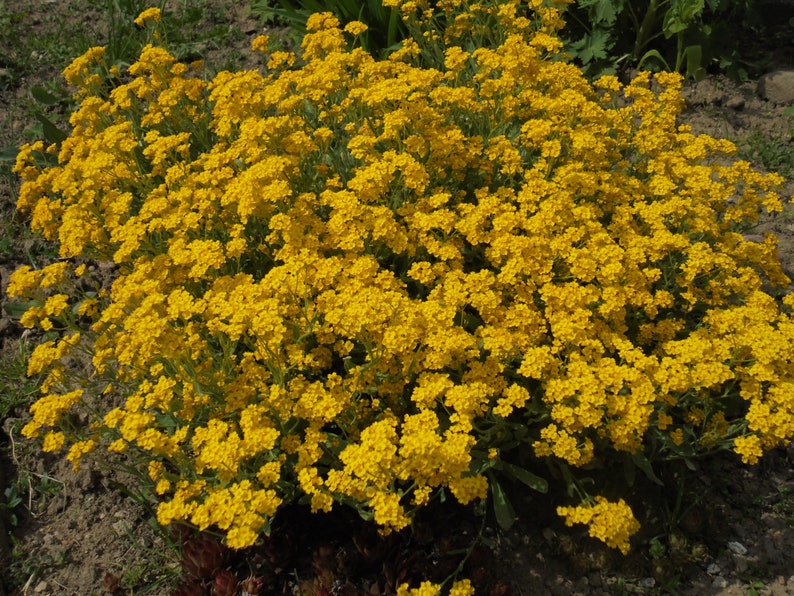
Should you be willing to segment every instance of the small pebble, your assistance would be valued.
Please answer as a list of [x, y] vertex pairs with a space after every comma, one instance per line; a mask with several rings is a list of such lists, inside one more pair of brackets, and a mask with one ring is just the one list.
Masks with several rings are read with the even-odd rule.
[[744, 555], [748, 552], [746, 547], [742, 544], [736, 541], [732, 541], [727, 543], [728, 549], [732, 552], [739, 555]]
[[728, 583], [728, 582], [724, 577], [720, 576], [719, 576], [714, 579], [712, 583], [712, 587], [716, 589], [723, 589], [727, 587]]
[[710, 563], [707, 567], [706, 572], [711, 575], [715, 575], [719, 574], [721, 570], [720, 566], [716, 563]]
[[48, 585], [46, 581], [41, 581], [35, 586], [34, 591], [36, 593], [43, 593], [47, 591], [48, 589]]
[[655, 578], [651, 577], [641, 579], [638, 583], [639, 587], [644, 588], [652, 588], [654, 587], [656, 582]]

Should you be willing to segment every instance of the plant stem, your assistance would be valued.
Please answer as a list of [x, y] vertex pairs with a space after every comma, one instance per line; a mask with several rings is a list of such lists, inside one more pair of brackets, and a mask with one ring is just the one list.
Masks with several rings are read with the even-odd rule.
[[642, 22], [638, 30], [633, 53], [633, 59], [637, 61], [640, 57], [643, 49], [651, 39], [654, 26], [657, 20], [657, 16], [659, 9], [664, 2], [660, 3], [655, 0], [651, 0]]

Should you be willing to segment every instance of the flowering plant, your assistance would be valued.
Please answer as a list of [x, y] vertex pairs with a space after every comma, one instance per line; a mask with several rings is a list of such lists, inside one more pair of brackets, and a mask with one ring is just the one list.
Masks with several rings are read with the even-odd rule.
[[[432, 10], [424, 1], [391, 0], [413, 35], [385, 61], [348, 46], [366, 25], [340, 25], [329, 12], [311, 16], [300, 56], [280, 51], [265, 56], [267, 71], [222, 72], [209, 80], [159, 46], [148, 46], [112, 87], [100, 47], [76, 59], [64, 72], [78, 102], [68, 139], [23, 146], [15, 170], [23, 179], [18, 208], [31, 213], [33, 228], [59, 243], [61, 260], [38, 271], [22, 266], [12, 277], [7, 293], [28, 305], [21, 323], [61, 334], [35, 348], [28, 373], [47, 372], [25, 436], [41, 436], [48, 452], [67, 446], [73, 464], [96, 449], [125, 454], [150, 480], [162, 525], [178, 521], [223, 531], [231, 548], [251, 546], [285, 503], [304, 498], [315, 511], [350, 504], [388, 531], [408, 526], [412, 511], [445, 490], [462, 503], [502, 494], [497, 473], [507, 473], [542, 492], [544, 462], [564, 468], [574, 483], [580, 468], [618, 458], [677, 458], [731, 447], [749, 464], [794, 434], [793, 296], [777, 296], [786, 283], [772, 235], [757, 243], [741, 234], [764, 210], [779, 211], [778, 176], [755, 173], [747, 162], [726, 160], [735, 147], [675, 124], [683, 103], [678, 74], [641, 74], [626, 87], [608, 75], [591, 84], [559, 53], [560, 10], [546, 2], [440, 0]], [[625, 552], [638, 525], [629, 504], [580, 491], [582, 502], [558, 509], [569, 523], [588, 523], [592, 534]], [[112, 284], [102, 284], [92, 272], [108, 263], [116, 270]]]

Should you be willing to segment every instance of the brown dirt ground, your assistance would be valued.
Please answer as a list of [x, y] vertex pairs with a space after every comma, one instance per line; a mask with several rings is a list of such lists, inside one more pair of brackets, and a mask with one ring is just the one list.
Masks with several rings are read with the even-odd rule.
[[[687, 490], [692, 506], [681, 515], [675, 534], [662, 538], [664, 556], [652, 549], [653, 535], [643, 536], [631, 557], [621, 558], [580, 532], [564, 529], [553, 516], [526, 513], [509, 533], [487, 528], [485, 535], [493, 553], [494, 574], [510, 584], [514, 594], [575, 594], [668, 593], [690, 595], [794, 594], [794, 450], [778, 450], [756, 467], [742, 467], [729, 454], [700, 465]], [[18, 553], [1, 572], [23, 578], [19, 594], [103, 594], [102, 579], [108, 573], [123, 575], [131, 593], [168, 593], [158, 582], [176, 562], [166, 559], [150, 565], [146, 553], [167, 553], [163, 535], [151, 528], [145, 510], [119, 491], [112, 475], [89, 469], [74, 475], [66, 463], [19, 447], [19, 419], [9, 418], [3, 423], [9, 456], [3, 467], [9, 484], [16, 464], [25, 467], [35, 479], [47, 475], [61, 489], [48, 498], [40, 497], [15, 532]], [[790, 106], [771, 105], [757, 95], [755, 80], [740, 84], [715, 76], [686, 88], [689, 109], [683, 119], [700, 132], [736, 139], [740, 143], [755, 131], [767, 136], [788, 133], [788, 147], [792, 147]], [[6, 123], [0, 135], [0, 147], [20, 140], [20, 132], [29, 125], [25, 114], [11, 108], [32, 85], [55, 78], [58, 73], [45, 62], [34, 74], [0, 94], [0, 122]], [[232, 24], [244, 32], [231, 51], [243, 49], [260, 28], [235, 1], [212, 0], [216, 22]], [[794, 212], [789, 207], [782, 215], [766, 218], [757, 232], [771, 231], [778, 235], [781, 259], [788, 270], [794, 272]], [[29, 12], [28, 35], [53, 25], [59, 18], [55, 4], [45, 0], [29, 0], [43, 9]], [[7, 319], [0, 323], [0, 350], [14, 350], [22, 330]], [[10, 217], [13, 190], [5, 180], [0, 187], [3, 217]], [[69, 16], [73, 24], [93, 29], [95, 16], [88, 12]], [[16, 263], [9, 260], [0, 263], [3, 284]], [[209, 49], [208, 60], [222, 59], [226, 49]], [[794, 195], [794, 185], [790, 178], [784, 194]], [[777, 65], [794, 54], [782, 52]], [[20, 3], [6, 2], [8, 10]], [[649, 493], [648, 498], [665, 497]]]

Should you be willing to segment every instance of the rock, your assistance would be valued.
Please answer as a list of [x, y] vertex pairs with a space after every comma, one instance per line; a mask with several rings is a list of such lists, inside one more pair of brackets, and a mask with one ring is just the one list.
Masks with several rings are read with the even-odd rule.
[[739, 95], [736, 95], [731, 97], [727, 100], [725, 105], [729, 108], [737, 111], [742, 110], [745, 106], [745, 98]]
[[778, 70], [765, 75], [758, 81], [758, 93], [764, 98], [772, 103], [785, 105], [794, 103], [794, 70]]
[[603, 585], [603, 581], [600, 573], [596, 572], [592, 572], [588, 575], [589, 585], [595, 588], [599, 587]]
[[40, 581], [34, 588], [34, 593], [46, 593], [49, 587], [46, 581]]
[[651, 577], [647, 577], [639, 580], [638, 584], [639, 588], [648, 589], [655, 587], [656, 583], [655, 578]]
[[712, 587], [718, 590], [720, 590], [726, 588], [728, 584], [727, 580], [723, 577], [719, 576], [714, 579], [712, 583]]
[[97, 486], [98, 482], [98, 473], [94, 470], [87, 467], [81, 467], [77, 474], [76, 482], [83, 492], [89, 492]]
[[732, 557], [735, 567], [736, 572], [740, 574], [744, 573], [748, 570], [749, 566], [749, 560], [746, 556], [734, 553]]
[[746, 555], [748, 551], [744, 545], [739, 542], [735, 541], [727, 542], [727, 547], [732, 553], [740, 555]]
[[129, 527], [127, 521], [123, 519], [119, 520], [111, 524], [113, 529], [117, 535], [121, 536], [125, 535], [129, 533]]

